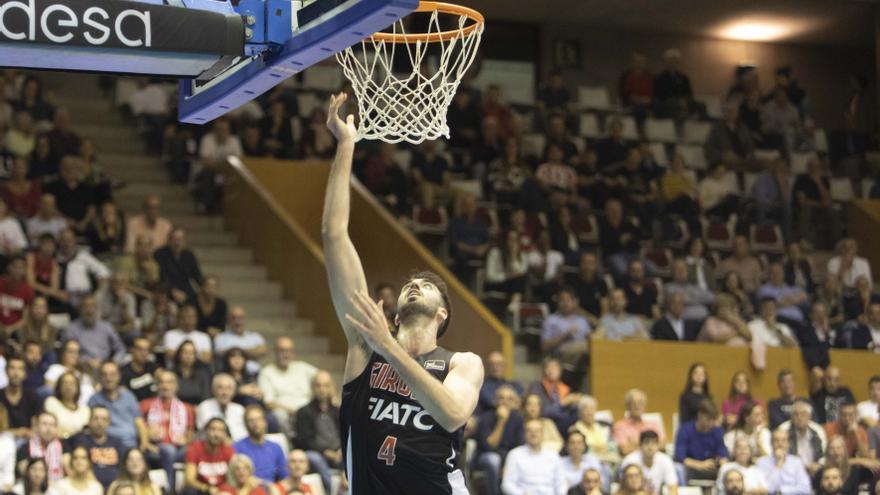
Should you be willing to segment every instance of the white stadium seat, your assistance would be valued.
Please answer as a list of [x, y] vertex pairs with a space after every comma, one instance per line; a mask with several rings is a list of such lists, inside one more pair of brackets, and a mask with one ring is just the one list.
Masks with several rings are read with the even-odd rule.
[[580, 115], [580, 135], [589, 138], [598, 138], [603, 136], [599, 123], [598, 116], [595, 114], [589, 113], [585, 113]]
[[587, 86], [580, 86], [578, 89], [578, 100], [582, 108], [588, 108], [606, 110], [612, 108], [609, 92], [607, 88], [603, 86], [597, 86], [593, 87]]
[[675, 152], [679, 153], [684, 160], [686, 167], [698, 170], [703, 170], [707, 168], [707, 164], [702, 146], [692, 145], [680, 145], [676, 147]]
[[686, 121], [683, 125], [683, 140], [685, 143], [702, 145], [706, 140], [712, 128], [712, 124], [707, 122], [693, 121]]
[[644, 129], [646, 138], [652, 141], [658, 141], [671, 143], [679, 141], [674, 121], [671, 119], [659, 119], [647, 118], [644, 123]]

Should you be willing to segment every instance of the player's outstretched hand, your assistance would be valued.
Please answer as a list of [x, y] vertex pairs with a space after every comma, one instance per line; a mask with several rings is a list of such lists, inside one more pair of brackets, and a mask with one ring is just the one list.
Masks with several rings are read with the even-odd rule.
[[364, 339], [372, 349], [380, 354], [385, 355], [387, 351], [395, 342], [389, 330], [383, 309], [383, 301], [373, 302], [365, 292], [355, 292], [350, 298], [353, 314], [346, 313], [345, 317], [349, 323]]
[[339, 110], [347, 98], [347, 94], [341, 91], [339, 94], [331, 96], [328, 112], [327, 123], [327, 127], [339, 142], [353, 142], [357, 134], [356, 128], [354, 124], [354, 115], [347, 115], [344, 121], [339, 117]]

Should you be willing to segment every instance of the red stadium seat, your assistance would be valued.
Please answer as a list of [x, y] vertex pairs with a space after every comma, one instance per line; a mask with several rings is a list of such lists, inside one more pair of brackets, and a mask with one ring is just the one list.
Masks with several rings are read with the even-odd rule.
[[754, 250], [764, 252], [775, 254], [782, 254], [785, 250], [784, 240], [780, 228], [776, 225], [753, 225], [750, 229], [750, 241]]

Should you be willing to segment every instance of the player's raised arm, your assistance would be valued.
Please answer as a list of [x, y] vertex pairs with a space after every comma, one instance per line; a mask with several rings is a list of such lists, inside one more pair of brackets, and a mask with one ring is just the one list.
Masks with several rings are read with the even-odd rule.
[[350, 186], [355, 134], [354, 118], [350, 114], [344, 122], [338, 114], [339, 109], [346, 99], [346, 94], [331, 95], [327, 125], [337, 140], [337, 149], [328, 180], [322, 219], [322, 234], [325, 259], [332, 299], [337, 316], [344, 329], [349, 345], [348, 355], [346, 363], [346, 381], [355, 378], [365, 367], [370, 354], [369, 349], [361, 336], [351, 328], [344, 315], [352, 312], [349, 295], [355, 291], [367, 292], [367, 286], [362, 265], [348, 232], [350, 209]]

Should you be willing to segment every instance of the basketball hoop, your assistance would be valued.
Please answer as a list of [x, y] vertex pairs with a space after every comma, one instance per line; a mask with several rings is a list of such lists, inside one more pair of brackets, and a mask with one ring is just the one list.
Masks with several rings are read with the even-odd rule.
[[[474, 60], [484, 27], [484, 19], [480, 13], [467, 7], [432, 1], [422, 1], [415, 12], [429, 14], [427, 33], [407, 33], [402, 20], [394, 23], [388, 32], [379, 32], [340, 52], [336, 56], [353, 88], [358, 105], [359, 116], [358, 139], [379, 139], [391, 143], [406, 141], [414, 144], [443, 137], [449, 138], [449, 129], [446, 120], [447, 109], [463, 76]], [[394, 73], [395, 53], [401, 60], [404, 49], [411, 67], [401, 73]], [[443, 30], [441, 26], [446, 19], [454, 22], [455, 29]], [[431, 62], [436, 67], [426, 67]]]

